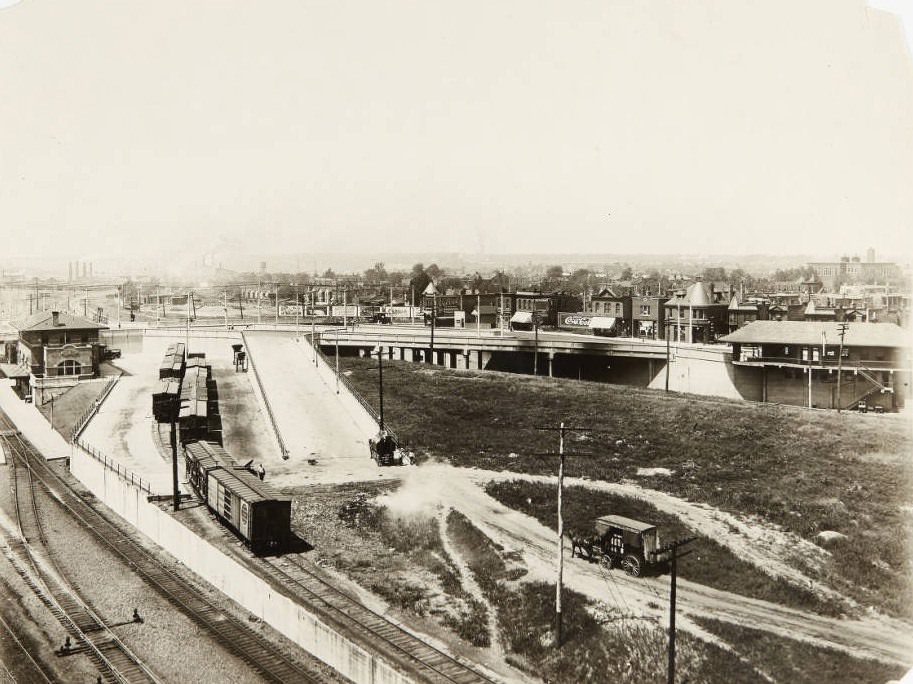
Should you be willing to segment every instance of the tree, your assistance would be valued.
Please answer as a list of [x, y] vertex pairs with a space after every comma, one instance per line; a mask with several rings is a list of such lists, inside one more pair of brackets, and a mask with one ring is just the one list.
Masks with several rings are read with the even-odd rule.
[[421, 296], [431, 279], [426, 272], [422, 263], [416, 263], [412, 269], [409, 284], [412, 295], [414, 295], [416, 303], [420, 301]]
[[619, 280], [626, 281], [631, 280], [633, 276], [633, 272], [630, 266], [626, 264], [623, 269], [620, 275]]
[[367, 269], [364, 273], [365, 281], [373, 283], [387, 281], [388, 275], [385, 269], [385, 265], [381, 262], [376, 262], [372, 268]]
[[330, 268], [329, 268], [323, 273], [322, 277], [325, 278], [332, 279], [336, 277], [336, 275], [334, 271]]
[[727, 280], [726, 268], [722, 267], [707, 267], [703, 270], [702, 277], [703, 280], [709, 282], [723, 281]]

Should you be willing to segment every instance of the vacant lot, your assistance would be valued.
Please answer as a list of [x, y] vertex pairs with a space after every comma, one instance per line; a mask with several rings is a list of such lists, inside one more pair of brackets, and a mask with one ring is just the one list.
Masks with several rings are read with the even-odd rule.
[[[385, 418], [406, 443], [419, 453], [460, 466], [538, 474], [557, 474], [558, 433], [554, 430], [562, 421], [572, 428], [565, 441], [566, 475], [610, 482], [634, 480], [647, 487], [742, 516], [754, 516], [811, 541], [824, 530], [845, 535], [829, 543], [830, 560], [817, 570], [817, 578], [862, 604], [898, 617], [913, 618], [913, 565], [910, 554], [913, 469], [910, 456], [911, 426], [904, 416], [822, 412], [670, 394], [628, 387], [485, 372], [459, 371], [392, 361], [384, 366]], [[348, 358], [342, 360], [350, 381], [369, 401], [377, 402], [377, 362]], [[568, 526], [587, 525], [595, 509], [585, 503], [569, 510]], [[627, 512], [648, 517], [655, 512], [647, 503]], [[763, 582], [751, 581], [750, 593], [765, 595]], [[810, 607], [810, 600], [800, 592], [794, 597], [799, 607]], [[648, 469], [664, 468], [669, 474], [638, 475]]]

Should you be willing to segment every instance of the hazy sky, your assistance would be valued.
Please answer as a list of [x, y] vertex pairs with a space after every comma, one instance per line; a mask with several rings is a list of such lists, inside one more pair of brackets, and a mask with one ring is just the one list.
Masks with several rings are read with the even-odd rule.
[[[0, 11], [0, 263], [21, 256], [133, 259], [170, 253], [187, 243], [194, 253], [372, 251], [699, 253], [863, 254], [870, 245], [885, 259], [913, 254], [913, 54], [898, 16], [867, 6], [866, 0], [688, 0], [498, 1], [194, 0], [26, 0]], [[913, 35], [913, 0], [876, 0], [876, 6], [905, 11]]]

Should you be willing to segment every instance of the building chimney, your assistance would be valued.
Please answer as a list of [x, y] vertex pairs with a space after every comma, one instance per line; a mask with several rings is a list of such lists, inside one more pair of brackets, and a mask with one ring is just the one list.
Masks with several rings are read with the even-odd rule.
[[57, 311], [52, 311], [52, 324], [55, 328], [56, 327], [60, 325], [59, 318], [59, 312]]

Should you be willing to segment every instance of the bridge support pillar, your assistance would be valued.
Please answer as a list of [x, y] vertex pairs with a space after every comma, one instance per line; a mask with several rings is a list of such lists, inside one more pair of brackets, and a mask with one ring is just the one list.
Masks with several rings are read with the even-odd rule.
[[548, 373], [549, 377], [553, 377], [553, 364], [555, 353], [550, 351], [548, 354]]

